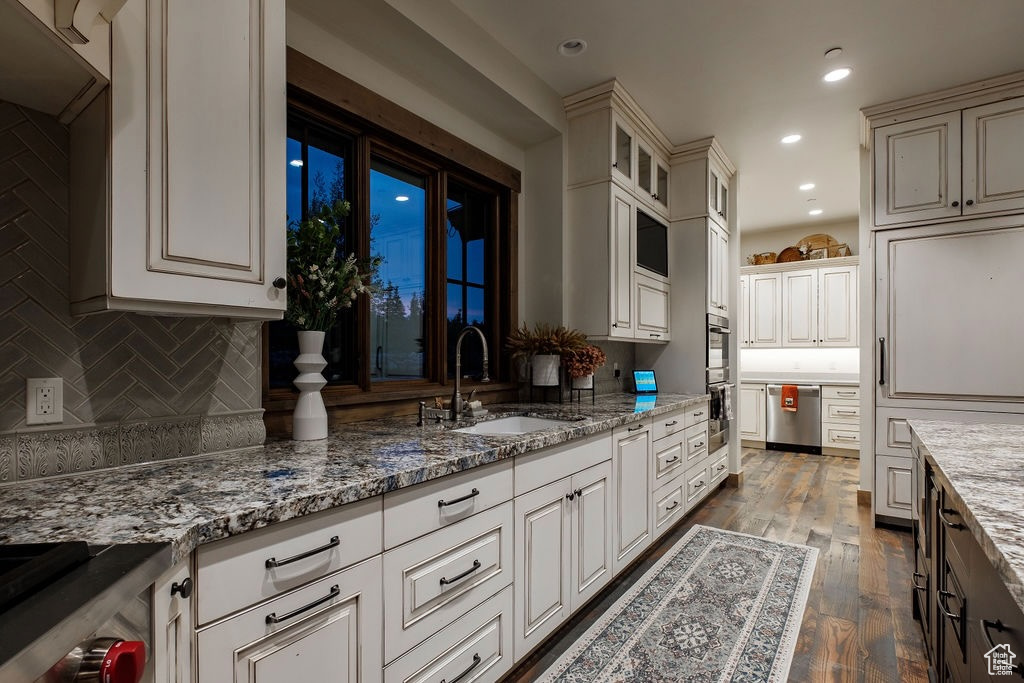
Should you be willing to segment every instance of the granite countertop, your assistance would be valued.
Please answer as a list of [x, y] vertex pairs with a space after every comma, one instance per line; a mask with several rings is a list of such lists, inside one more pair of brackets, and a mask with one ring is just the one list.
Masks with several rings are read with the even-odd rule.
[[[83, 540], [93, 544], [168, 542], [172, 548], [172, 563], [181, 560], [199, 545], [549, 446], [602, 432], [652, 416], [688, 407], [707, 399], [706, 395], [658, 395], [653, 405], [638, 415], [633, 395], [615, 394], [597, 397], [596, 404], [512, 404], [487, 406], [492, 412], [482, 420], [513, 414], [566, 419], [567, 425], [528, 434], [491, 436], [453, 432], [450, 424], [430, 424], [417, 428], [415, 416], [384, 418], [334, 427], [325, 441], [270, 440], [263, 446], [218, 454], [0, 486], [0, 544]], [[458, 427], [482, 421], [465, 419]]]
[[964, 513], [963, 518], [968, 528], [1000, 575], [1020, 609], [1024, 612], [1024, 490], [1020, 486], [1024, 473], [1024, 425], [996, 424], [967, 424], [942, 421], [910, 420], [910, 425], [922, 444], [922, 455], [935, 467], [936, 477]]

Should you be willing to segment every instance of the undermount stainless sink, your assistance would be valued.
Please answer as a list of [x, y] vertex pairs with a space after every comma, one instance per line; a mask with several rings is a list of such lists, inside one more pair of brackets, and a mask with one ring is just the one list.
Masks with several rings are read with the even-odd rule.
[[474, 425], [452, 430], [454, 432], [485, 435], [520, 435], [566, 425], [571, 421], [524, 416], [510, 416], [482, 422]]

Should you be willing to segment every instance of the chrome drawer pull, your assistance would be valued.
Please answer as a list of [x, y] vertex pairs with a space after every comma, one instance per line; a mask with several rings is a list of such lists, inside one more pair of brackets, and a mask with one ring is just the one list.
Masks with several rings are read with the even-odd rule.
[[960, 621], [962, 616], [963, 615], [950, 612], [945, 603], [945, 598], [952, 596], [956, 596], [956, 594], [950, 591], [940, 590], [937, 593], [937, 601], [938, 605], [947, 618], [948, 618], [952, 621]]
[[466, 501], [479, 495], [480, 493], [477, 488], [473, 488], [470, 493], [458, 498], [447, 501], [442, 499], [438, 500], [438, 507], [441, 508]]
[[312, 556], [329, 550], [340, 545], [340, 540], [338, 536], [332, 536], [327, 544], [325, 545], [280, 561], [273, 557], [266, 560], [265, 565], [267, 569], [271, 569], [289, 564]]
[[679, 502], [678, 500], [673, 502], [673, 504], [665, 508], [666, 513], [674, 509], [679, 506]]
[[456, 582], [470, 575], [481, 567], [481, 562], [478, 560], [474, 560], [472, 567], [465, 571], [450, 579], [443, 577], [440, 580], [440, 586], [448, 585]]
[[665, 427], [670, 427], [674, 426], [678, 424], [678, 420], [672, 420], [674, 421], [665, 423]]
[[[457, 683], [470, 673], [474, 668], [480, 664], [482, 660], [478, 653], [475, 653], [473, 657], [473, 661], [471, 665], [456, 677], [452, 679], [450, 683]], [[447, 679], [442, 679], [439, 683], [448, 683]]]
[[840, 390], [842, 391], [836, 391], [837, 395], [844, 396], [856, 396], [857, 392], [853, 391], [844, 391]]
[[275, 624], [283, 622], [312, 609], [340, 595], [340, 589], [338, 585], [333, 585], [330, 590], [329, 594], [306, 605], [278, 617], [275, 612], [266, 616], [266, 624]]
[[925, 578], [924, 575], [918, 572], [913, 572], [912, 584], [913, 588], [919, 591], [926, 592], [928, 589], [927, 584], [924, 586], [919, 585], [916, 580], [918, 577]]
[[958, 514], [955, 510], [944, 508], [939, 508], [938, 515], [943, 524], [947, 527], [956, 530], [962, 530], [966, 528], [962, 523], [950, 522], [944, 515], [944, 513], [954, 514]]
[[679, 460], [679, 456], [675, 456], [671, 458], [666, 460], [665, 463], [666, 465], [670, 464]]
[[838, 434], [833, 437], [834, 440], [841, 441], [857, 441], [859, 437], [853, 437], [846, 435], [842, 435]]
[[844, 415], [855, 416], [857, 415], [857, 411], [849, 410], [837, 410], [834, 412], [838, 415]]
[[719, 465], [716, 469], [716, 471], [720, 472], [724, 470], [725, 468], [725, 466], [723, 465]]

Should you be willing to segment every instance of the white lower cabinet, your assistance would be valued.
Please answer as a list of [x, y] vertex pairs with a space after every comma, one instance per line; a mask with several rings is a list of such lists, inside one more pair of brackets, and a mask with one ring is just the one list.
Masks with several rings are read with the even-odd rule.
[[685, 514], [686, 481], [684, 473], [680, 472], [675, 478], [658, 488], [652, 495], [652, 515], [654, 528], [653, 533], [655, 538], [659, 537], [666, 531], [674, 525], [675, 521]]
[[606, 461], [580, 472], [519, 496], [515, 500], [515, 535], [517, 552], [515, 582], [516, 595], [515, 608], [516, 619], [515, 652], [517, 659], [526, 654], [564, 621], [569, 615], [597, 593], [612, 577], [612, 510], [611, 463]]
[[913, 462], [911, 457], [884, 456], [878, 455], [875, 461], [876, 468], [875, 493], [875, 514], [910, 519], [913, 502], [913, 498], [911, 490], [913, 473]]
[[617, 573], [640, 555], [649, 544], [651, 539], [650, 511], [649, 507], [650, 493], [649, 475], [651, 444], [651, 427], [647, 421], [628, 426], [617, 428], [613, 431], [614, 452], [613, 457], [613, 478], [615, 509], [613, 524], [614, 553], [613, 558], [613, 571]]
[[384, 589], [386, 597], [384, 608], [385, 628], [385, 661], [390, 662], [512, 582], [512, 502], [508, 502], [388, 551], [383, 555]]
[[153, 678], [154, 683], [188, 683], [192, 681], [192, 636], [193, 628], [191, 598], [194, 581], [191, 577], [190, 562], [186, 560], [168, 571], [155, 582], [152, 591], [152, 604], [153, 620], [151, 642]]
[[464, 615], [385, 668], [384, 683], [435, 683], [439, 681], [458, 681], [462, 683], [491, 683], [500, 679], [511, 667], [514, 660], [512, 638], [513, 586], [508, 586], [501, 591]]
[[764, 442], [766, 438], [766, 384], [742, 384], [740, 388], [739, 425], [741, 440], [747, 441]]
[[377, 556], [358, 565], [328, 576], [198, 631], [198, 683], [259, 683], [266, 681], [305, 683], [328, 681], [340, 683], [382, 681], [381, 641], [382, 627], [381, 558]]

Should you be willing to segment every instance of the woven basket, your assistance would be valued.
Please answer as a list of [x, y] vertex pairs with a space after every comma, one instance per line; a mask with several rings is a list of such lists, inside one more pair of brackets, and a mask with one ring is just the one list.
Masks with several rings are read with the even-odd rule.
[[776, 264], [777, 256], [776, 252], [764, 252], [752, 255], [751, 260], [752, 265]]

